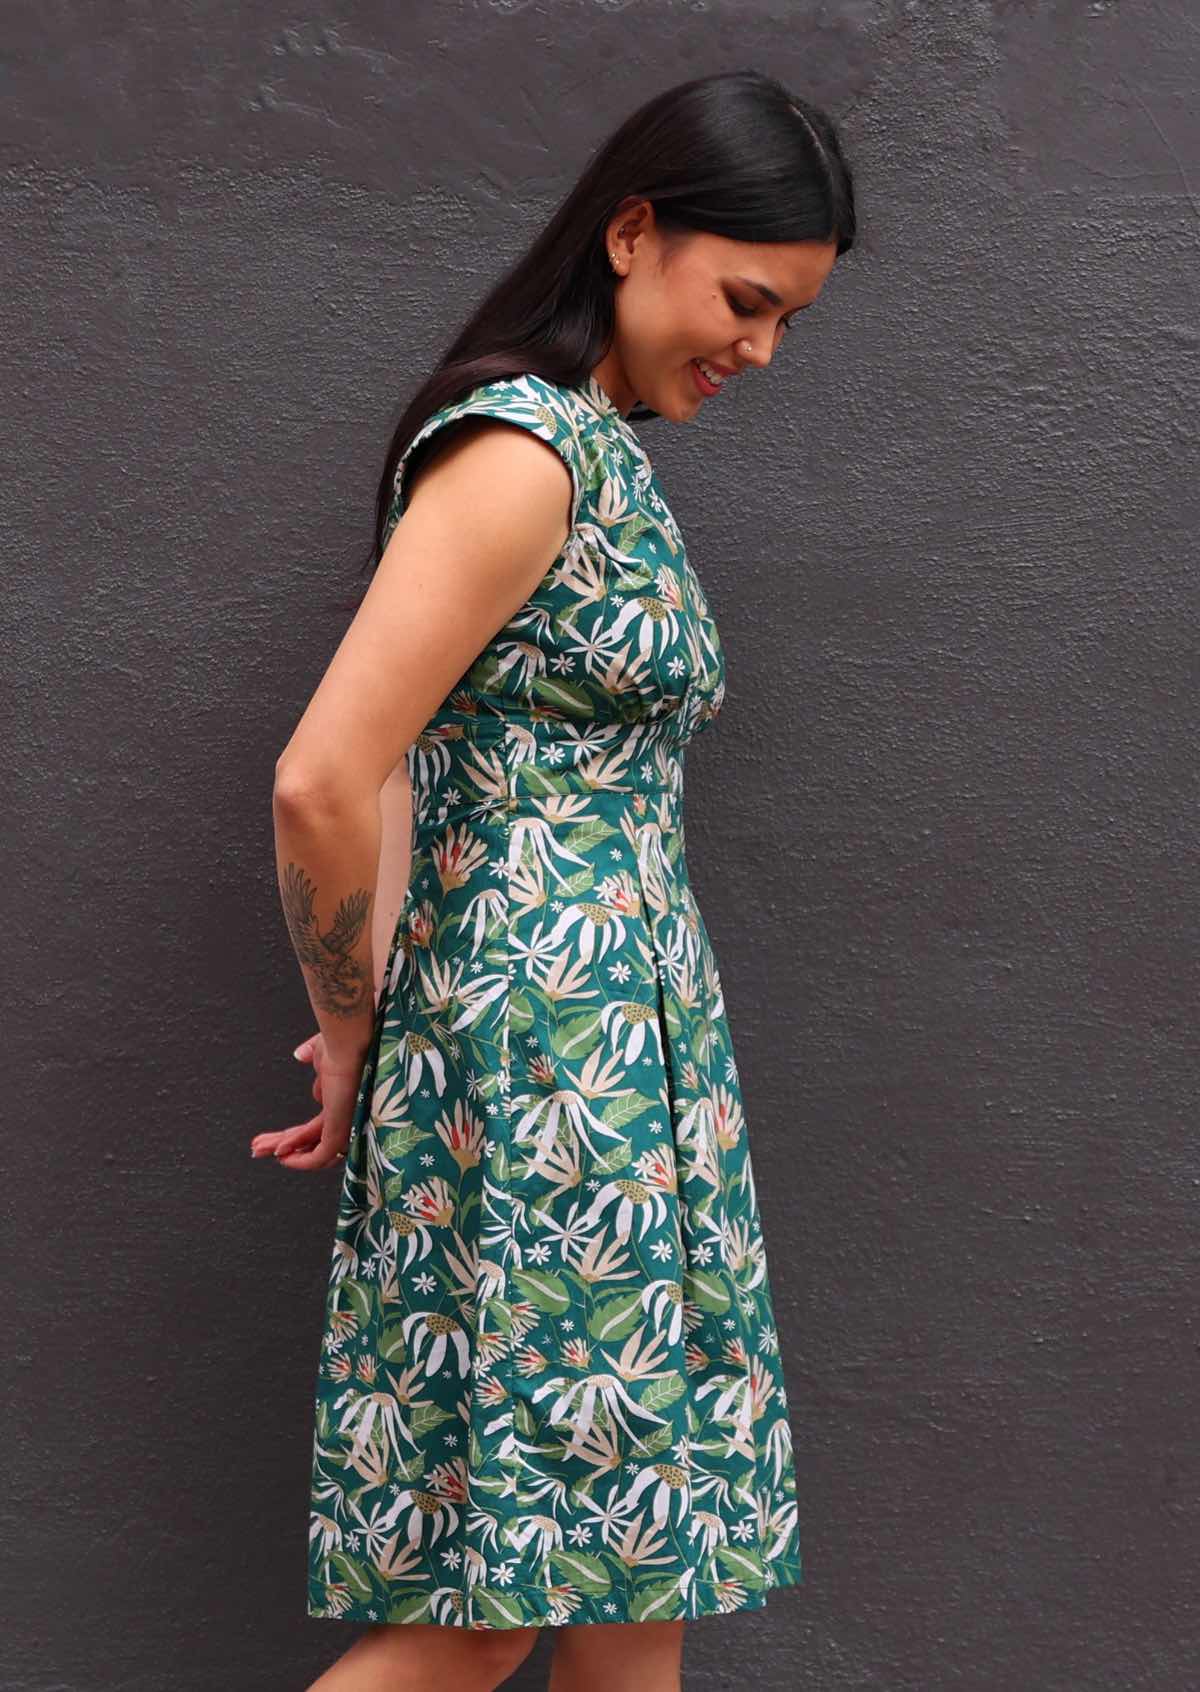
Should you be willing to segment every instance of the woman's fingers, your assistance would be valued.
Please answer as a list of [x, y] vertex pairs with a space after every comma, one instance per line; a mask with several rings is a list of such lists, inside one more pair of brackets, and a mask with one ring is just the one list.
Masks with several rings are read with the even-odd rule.
[[294, 1151], [305, 1150], [319, 1142], [323, 1123], [323, 1113], [319, 1113], [307, 1122], [285, 1131], [281, 1136], [278, 1144], [275, 1149], [275, 1156], [281, 1159]]
[[317, 1144], [310, 1150], [297, 1149], [286, 1155], [280, 1155], [278, 1160], [288, 1168], [311, 1170], [321, 1168], [344, 1156], [344, 1152], [318, 1139]]
[[[251, 1143], [252, 1157], [270, 1156], [290, 1168], [313, 1169], [322, 1167], [344, 1157], [346, 1151], [321, 1138], [326, 1119], [325, 1094], [322, 1072], [325, 1054], [322, 1032], [318, 1030], [294, 1047], [294, 1057], [298, 1062], [310, 1062], [315, 1070], [310, 1093], [321, 1109], [307, 1121], [282, 1130], [264, 1132], [253, 1137]], [[347, 1100], [341, 1097], [346, 1078], [337, 1072], [335, 1090], [339, 1096], [337, 1115], [346, 1114]], [[357, 1084], [357, 1071], [351, 1079]], [[351, 1112], [354, 1104], [351, 1098], [349, 1105]]]
[[251, 1142], [252, 1156], [278, 1155], [281, 1150], [291, 1150], [294, 1144], [312, 1144], [319, 1140], [323, 1115], [321, 1111], [306, 1122], [282, 1130], [270, 1131], [254, 1136]]

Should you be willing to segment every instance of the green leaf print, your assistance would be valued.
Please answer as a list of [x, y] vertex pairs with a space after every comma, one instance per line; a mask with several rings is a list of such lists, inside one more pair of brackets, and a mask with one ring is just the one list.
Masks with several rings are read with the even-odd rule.
[[570, 791], [569, 784], [561, 773], [526, 764], [522, 769], [521, 776], [522, 786], [526, 792], [544, 797], [552, 795], [561, 795]]
[[761, 1589], [765, 1584], [765, 1572], [762, 1558], [749, 1546], [722, 1545], [717, 1547], [716, 1553], [717, 1561], [730, 1577], [753, 1589]]
[[679, 1583], [677, 1577], [667, 1580], [657, 1579], [644, 1585], [639, 1585], [634, 1599], [630, 1606], [630, 1620], [637, 1622], [654, 1619], [667, 1619], [678, 1615], [680, 1607]]
[[612, 1173], [627, 1166], [634, 1158], [634, 1147], [630, 1141], [617, 1141], [609, 1152], [596, 1159], [593, 1166], [597, 1174]]
[[520, 989], [514, 989], [509, 997], [510, 1028], [513, 1032], [525, 1033], [533, 1026], [534, 1018], [533, 1006], [528, 995]]
[[379, 1054], [374, 1073], [374, 1085], [377, 1087], [392, 1076], [398, 1070], [401, 1060], [401, 1052], [405, 1041], [392, 1038], [380, 1040]]
[[640, 1117], [647, 1111], [655, 1109], [655, 1101], [634, 1090], [624, 1097], [611, 1100], [600, 1114], [603, 1121], [609, 1126], [615, 1128], [624, 1128]]
[[613, 1582], [603, 1562], [596, 1556], [574, 1549], [553, 1549], [548, 1557], [552, 1571], [578, 1590], [593, 1595], [599, 1595], [609, 1591]]
[[642, 1318], [640, 1294], [635, 1290], [631, 1289], [596, 1301], [589, 1312], [587, 1319], [588, 1330], [597, 1341], [610, 1341], [628, 1337], [634, 1330]]
[[473, 1601], [482, 1619], [486, 1620], [491, 1626], [508, 1628], [521, 1626], [525, 1619], [520, 1604], [515, 1594], [498, 1589], [491, 1589], [480, 1584], [473, 1587]]
[[594, 702], [587, 690], [560, 677], [542, 675], [534, 678], [529, 691], [539, 700], [552, 705], [570, 715], [581, 717], [591, 717], [594, 712]]
[[551, 1043], [555, 1054], [564, 1058], [569, 1058], [579, 1051], [587, 1051], [593, 1047], [601, 1027], [601, 1013], [596, 1010], [588, 1010], [581, 1015], [565, 1017], [555, 1025]]
[[565, 843], [570, 851], [582, 854], [595, 851], [599, 848], [618, 831], [609, 823], [601, 818], [597, 817], [581, 821], [565, 835]]
[[414, 1437], [420, 1438], [444, 1423], [455, 1419], [453, 1411], [441, 1409], [437, 1404], [426, 1403], [413, 1405], [409, 1409], [409, 1426]]
[[505, 1335], [512, 1333], [512, 1302], [494, 1294], [487, 1302], [486, 1306], [489, 1329]]
[[379, 1355], [387, 1361], [395, 1363], [401, 1362], [407, 1354], [407, 1346], [401, 1324], [393, 1323], [384, 1326], [379, 1344]]
[[346, 1276], [342, 1283], [342, 1291], [352, 1306], [360, 1327], [366, 1327], [373, 1309], [375, 1292], [372, 1286], [366, 1286]]
[[330, 1567], [340, 1572], [348, 1585], [360, 1594], [369, 1594], [373, 1591], [370, 1583], [365, 1578], [360, 1567], [346, 1553], [339, 1551], [332, 1551], [329, 1557]]
[[565, 898], [584, 894], [594, 887], [596, 878], [594, 870], [588, 866], [577, 869], [565, 876], [558, 886], [558, 897]]
[[471, 667], [467, 674], [467, 680], [471, 688], [485, 694], [490, 692], [499, 685], [503, 672], [503, 658], [499, 652], [485, 652]]
[[426, 1622], [432, 1615], [432, 1602], [428, 1593], [415, 1596], [407, 1597], [396, 1603], [389, 1606], [386, 1616], [387, 1623], [415, 1623]]
[[719, 1275], [701, 1270], [690, 1270], [685, 1272], [683, 1280], [685, 1298], [690, 1299], [702, 1309], [717, 1314], [722, 1314], [729, 1309], [731, 1301], [729, 1290]]
[[650, 1381], [638, 1400], [645, 1409], [657, 1412], [681, 1397], [686, 1390], [686, 1381], [677, 1371], [671, 1371], [662, 1377]]
[[400, 1126], [376, 1130], [378, 1147], [385, 1162], [400, 1167], [414, 1147], [424, 1140], [433, 1137], [429, 1132], [418, 1128], [415, 1124], [407, 1123]]
[[[643, 513], [637, 512], [617, 531], [616, 543], [621, 552], [629, 552], [641, 534], [657, 531], [657, 525]], [[625, 580], [632, 572], [626, 571], [622, 581], [622, 587], [625, 588]], [[644, 574], [649, 575], [648, 567]]]
[[512, 1280], [519, 1293], [537, 1308], [551, 1315], [563, 1315], [570, 1309], [571, 1296], [567, 1285], [561, 1277], [552, 1273], [535, 1270], [513, 1271]]

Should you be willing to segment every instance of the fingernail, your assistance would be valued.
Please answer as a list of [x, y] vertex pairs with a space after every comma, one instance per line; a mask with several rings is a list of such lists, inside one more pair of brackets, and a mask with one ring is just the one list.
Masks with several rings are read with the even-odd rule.
[[301, 1047], [298, 1046], [293, 1052], [293, 1056], [298, 1059], [302, 1058], [301, 1057]]

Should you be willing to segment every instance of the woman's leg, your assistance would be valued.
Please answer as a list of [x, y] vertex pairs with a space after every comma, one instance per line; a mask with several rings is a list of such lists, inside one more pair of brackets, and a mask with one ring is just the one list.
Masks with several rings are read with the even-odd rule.
[[467, 1629], [446, 1625], [398, 1623], [377, 1625], [369, 1629], [308, 1688], [306, 1692], [491, 1692], [509, 1678], [537, 1642], [537, 1627], [506, 1629]]
[[556, 1628], [548, 1692], [679, 1692], [684, 1621], [680, 1620], [570, 1625]]

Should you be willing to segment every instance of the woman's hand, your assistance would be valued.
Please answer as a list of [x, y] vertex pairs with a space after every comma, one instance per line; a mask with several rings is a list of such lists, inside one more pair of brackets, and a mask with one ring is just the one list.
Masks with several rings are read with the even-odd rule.
[[318, 1031], [295, 1049], [297, 1060], [313, 1062], [315, 1072], [311, 1095], [323, 1107], [306, 1122], [284, 1129], [257, 1134], [251, 1141], [252, 1157], [271, 1155], [289, 1168], [314, 1169], [323, 1167], [344, 1156], [349, 1141], [354, 1109], [366, 1054], [352, 1067], [336, 1066], [327, 1058], [323, 1034]]

